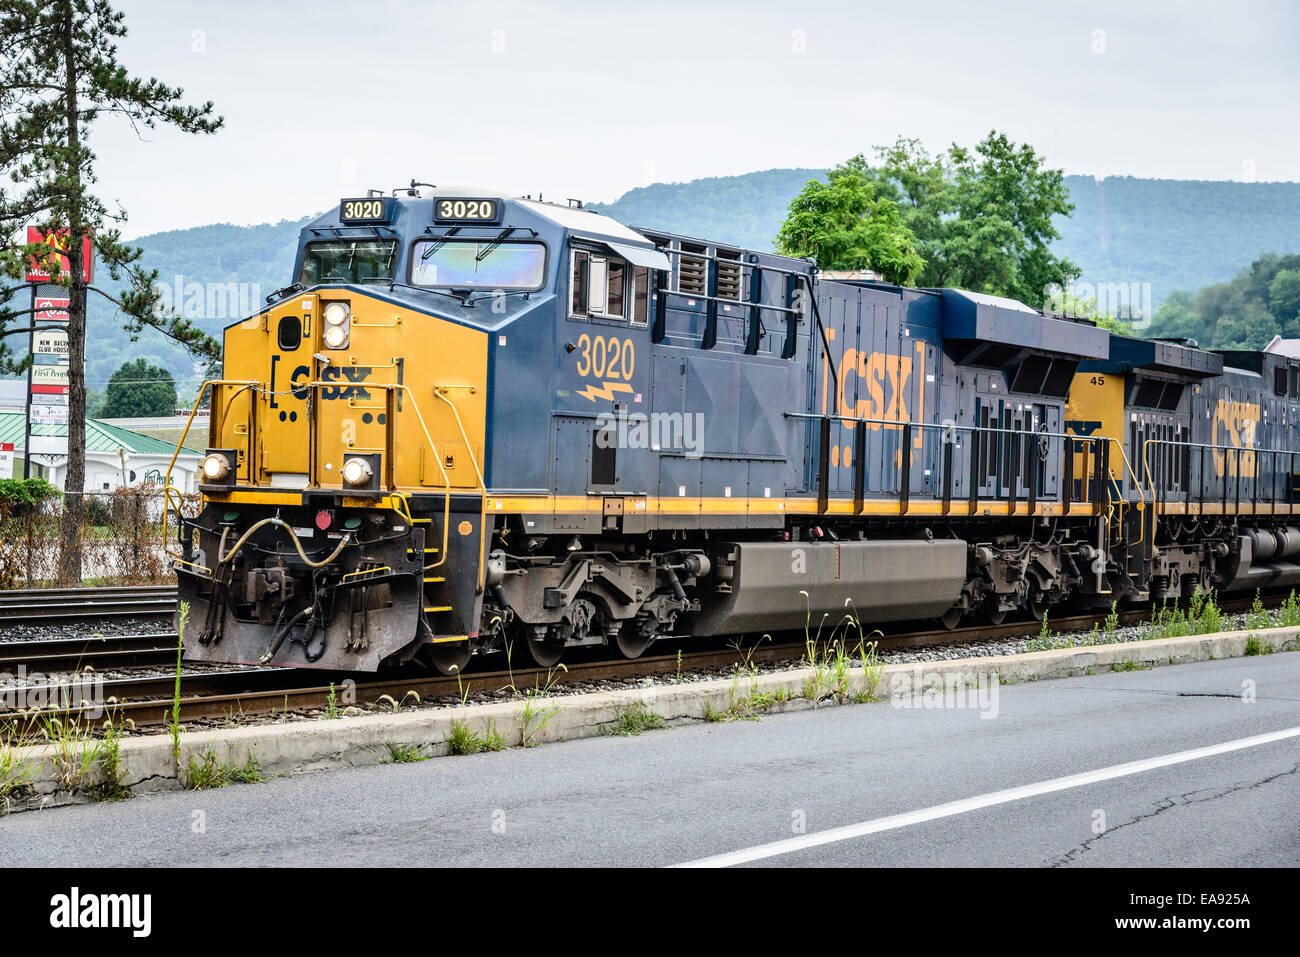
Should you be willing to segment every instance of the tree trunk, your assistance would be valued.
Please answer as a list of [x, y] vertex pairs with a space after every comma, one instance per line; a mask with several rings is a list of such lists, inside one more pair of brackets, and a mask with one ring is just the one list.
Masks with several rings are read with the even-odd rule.
[[63, 7], [65, 114], [70, 161], [64, 173], [69, 184], [69, 248], [68, 255], [70, 279], [67, 337], [69, 350], [68, 458], [64, 490], [64, 506], [60, 533], [59, 578], [61, 584], [80, 585], [82, 580], [81, 561], [81, 528], [85, 511], [85, 344], [87, 291], [83, 276], [83, 225], [80, 208], [81, 196], [79, 140], [79, 117], [73, 39], [73, 12], [70, 4]]

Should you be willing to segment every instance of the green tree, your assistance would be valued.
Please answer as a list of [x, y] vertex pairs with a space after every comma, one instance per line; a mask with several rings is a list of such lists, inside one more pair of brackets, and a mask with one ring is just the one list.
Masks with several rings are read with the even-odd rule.
[[[126, 119], [138, 132], [161, 124], [192, 133], [213, 133], [222, 123], [209, 103], [196, 107], [181, 104], [182, 89], [132, 77], [117, 59], [116, 41], [126, 35], [125, 19], [104, 0], [0, 0], [0, 169], [5, 185], [0, 191], [0, 273], [19, 281], [29, 260], [36, 258], [59, 275], [59, 254], [45, 246], [10, 239], [24, 234], [27, 226], [38, 226], [48, 235], [66, 234], [68, 269], [57, 281], [69, 288], [69, 448], [65, 490], [69, 495], [61, 533], [59, 575], [65, 581], [80, 581], [80, 530], [85, 467], [85, 329], [88, 292], [94, 292], [117, 305], [132, 335], [151, 325], [201, 355], [215, 355], [220, 347], [205, 333], [175, 315], [161, 314], [153, 284], [158, 275], [140, 264], [141, 250], [123, 244], [116, 224], [126, 218], [123, 210], [112, 211], [90, 188], [95, 181], [95, 155], [87, 143], [98, 122], [110, 115]], [[128, 287], [117, 296], [84, 282], [82, 242], [92, 236], [100, 259], [114, 280], [127, 279]], [[30, 319], [17, 329], [7, 328], [14, 318], [32, 314], [15, 295], [27, 286], [15, 283], [0, 294], [0, 348], [5, 336], [31, 330]], [[0, 352], [0, 362], [14, 368], [11, 355]]]
[[790, 204], [788, 214], [775, 239], [777, 249], [786, 255], [813, 258], [822, 269], [872, 269], [881, 273], [887, 281], [910, 285], [924, 266], [910, 231], [902, 222], [898, 206], [892, 200], [876, 198], [874, 187], [851, 161], [828, 172], [826, 182], [810, 180]]
[[143, 357], [120, 366], [110, 377], [101, 414], [104, 418], [153, 417], [172, 415], [176, 409], [177, 395], [175, 383], [171, 374], [163, 368], [149, 364]]
[[1044, 159], [1028, 144], [1016, 144], [1005, 135], [993, 130], [971, 150], [954, 144], [944, 153], [932, 158], [916, 141], [900, 138], [893, 146], [876, 148], [877, 165], [868, 171], [882, 198], [892, 198], [901, 206], [902, 220], [917, 238], [917, 248], [927, 264], [917, 281], [924, 286], [953, 286], [1017, 299], [1040, 308], [1054, 286], [1065, 286], [1080, 274], [1077, 265], [1052, 253], [1050, 245], [1061, 236], [1053, 224], [1053, 216], [1069, 216], [1073, 211], [1062, 170], [1044, 168]]
[[1268, 296], [1270, 312], [1283, 327], [1285, 334], [1292, 336], [1300, 334], [1300, 271], [1291, 269], [1280, 269], [1274, 276], [1268, 287]]

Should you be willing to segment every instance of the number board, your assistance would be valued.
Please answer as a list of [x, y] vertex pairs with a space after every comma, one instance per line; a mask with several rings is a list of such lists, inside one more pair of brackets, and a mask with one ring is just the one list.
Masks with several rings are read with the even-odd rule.
[[383, 197], [372, 197], [368, 198], [345, 198], [340, 201], [340, 207], [339, 218], [342, 223], [387, 223], [390, 219], [390, 204], [388, 199]]
[[500, 199], [465, 197], [463, 198], [439, 198], [434, 201], [435, 222], [440, 223], [455, 223], [474, 222], [495, 223], [500, 220]]

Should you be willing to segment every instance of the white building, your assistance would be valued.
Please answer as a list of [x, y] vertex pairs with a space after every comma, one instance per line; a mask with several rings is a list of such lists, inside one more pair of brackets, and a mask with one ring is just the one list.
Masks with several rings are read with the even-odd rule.
[[[101, 491], [151, 482], [161, 485], [176, 448], [171, 442], [94, 419], [86, 419], [86, 491]], [[67, 465], [67, 425], [33, 424], [32, 430], [30, 477], [40, 477], [63, 489]], [[25, 446], [25, 410], [14, 411], [4, 402], [0, 407], [0, 443], [14, 443], [13, 478], [22, 478], [24, 459], [29, 456]], [[184, 492], [197, 491], [196, 473], [203, 454], [203, 449], [182, 448], [172, 469], [171, 484]], [[206, 438], [206, 430], [191, 429], [190, 440]]]

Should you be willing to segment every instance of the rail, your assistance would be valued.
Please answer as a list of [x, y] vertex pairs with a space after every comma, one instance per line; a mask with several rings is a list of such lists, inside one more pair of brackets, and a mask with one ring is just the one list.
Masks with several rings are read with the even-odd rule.
[[[870, 426], [901, 432], [898, 493], [900, 514], [907, 514], [910, 507], [914, 430], [939, 432], [943, 438], [942, 491], [943, 514], [951, 514], [954, 497], [958, 500], [954, 463], [955, 433], [968, 434], [969, 480], [965, 498], [970, 514], [975, 514], [979, 501], [990, 499], [980, 494], [980, 488], [992, 482], [996, 490], [995, 499], [1005, 498], [1012, 513], [1020, 500], [1019, 485], [1023, 478], [1029, 514], [1035, 514], [1039, 498], [1049, 493], [1038, 489], [1046, 480], [1032, 467], [1027, 475], [1020, 474], [1028, 442], [1039, 443], [1038, 461], [1046, 461], [1052, 450], [1041, 447], [1044, 441], [1058, 446], [1062, 462], [1057, 497], [1067, 513], [1075, 503], [1074, 456], [1082, 455], [1083, 474], [1079, 478], [1080, 504], [1090, 504], [1098, 517], [1126, 507], [1127, 501], [1115, 492], [1116, 477], [1110, 467], [1110, 447], [1117, 447], [1122, 465], [1120, 479], [1131, 475], [1139, 495], [1138, 509], [1144, 509], [1147, 500], [1120, 442], [1112, 436], [1082, 436], [1071, 433], [905, 421], [831, 414], [788, 412], [786, 417], [820, 422], [818, 485], [818, 511], [825, 512], [830, 500], [830, 428], [833, 421], [853, 424], [854, 512], [860, 515], [865, 503], [867, 432]], [[985, 441], [1000, 436], [1010, 437], [994, 450], [994, 471], [990, 473], [980, 467]]]
[[[1233, 487], [1232, 502], [1236, 511], [1241, 509], [1243, 472], [1251, 469], [1250, 503], [1256, 511], [1261, 501], [1260, 461], [1267, 455], [1270, 465], [1266, 503], [1275, 507], [1282, 501], [1293, 510], [1296, 503], [1296, 451], [1290, 449], [1260, 448], [1187, 442], [1169, 439], [1144, 439], [1141, 444], [1141, 457], [1145, 480], [1153, 501], [1151, 532], [1154, 539], [1157, 508], [1173, 501], [1186, 505], [1197, 504], [1203, 511], [1207, 503], [1207, 456], [1222, 453], [1214, 465], [1219, 485], [1217, 498], [1222, 512], [1227, 513], [1229, 501], [1229, 485]], [[1195, 497], [1192, 488], [1192, 464], [1194, 457], [1198, 462]], [[1277, 485], [1281, 476], [1286, 476], [1284, 495], [1279, 495]], [[1279, 457], [1285, 457], [1286, 471], [1279, 470]], [[1230, 453], [1233, 458], [1231, 471], [1228, 460]], [[1243, 470], [1243, 456], [1249, 460]], [[1154, 472], [1151, 459], [1156, 461]]]

